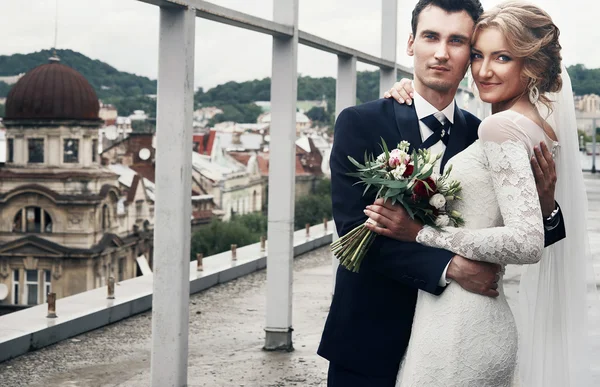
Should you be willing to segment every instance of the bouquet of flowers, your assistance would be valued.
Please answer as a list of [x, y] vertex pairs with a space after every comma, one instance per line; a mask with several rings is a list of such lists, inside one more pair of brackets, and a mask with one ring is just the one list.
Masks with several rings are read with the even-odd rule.
[[[438, 228], [446, 226], [462, 226], [464, 222], [459, 212], [446, 210], [448, 202], [454, 200], [460, 200], [458, 194], [461, 190], [460, 183], [449, 179], [451, 166], [441, 175], [435, 174], [433, 170], [441, 155], [432, 155], [428, 150], [420, 149], [409, 154], [410, 143], [403, 141], [394, 149], [389, 151], [383, 138], [381, 146], [384, 151], [377, 157], [365, 155], [363, 165], [348, 155], [349, 160], [357, 167], [357, 172], [347, 174], [360, 179], [357, 183], [366, 185], [363, 196], [372, 188], [377, 189], [376, 199], [380, 198], [402, 205], [412, 219], [417, 219], [426, 225]], [[366, 253], [376, 237], [374, 233], [361, 224], [335, 242], [331, 246], [333, 254], [339, 259], [341, 264], [352, 271], [357, 272]]]

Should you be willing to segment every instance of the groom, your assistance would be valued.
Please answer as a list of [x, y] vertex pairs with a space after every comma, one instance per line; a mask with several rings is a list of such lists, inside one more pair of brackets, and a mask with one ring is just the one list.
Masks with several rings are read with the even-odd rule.
[[[406, 140], [413, 146], [429, 147], [434, 153], [443, 152], [441, 167], [453, 156], [465, 149], [476, 140], [480, 120], [455, 106], [454, 96], [470, 62], [470, 40], [475, 23], [483, 11], [478, 0], [420, 0], [413, 11], [411, 35], [409, 39], [407, 53], [414, 58], [414, 81], [415, 93], [413, 105], [400, 105], [392, 99], [382, 99], [346, 109], [340, 113], [335, 126], [335, 139], [331, 155], [333, 215], [339, 235], [343, 235], [366, 220], [365, 207], [373, 203], [375, 194], [363, 196], [363, 186], [355, 185], [356, 179], [345, 175], [355, 169], [346, 156], [362, 160], [365, 150], [370, 154], [380, 154], [380, 136], [390, 145]], [[381, 236], [376, 238], [363, 262], [359, 273], [353, 273], [340, 266], [338, 270], [335, 291], [319, 348], [318, 354], [329, 360], [328, 387], [394, 387], [402, 357], [408, 344], [416, 301], [417, 288], [439, 296], [449, 281], [453, 280], [466, 290], [490, 297], [497, 297], [498, 265], [472, 261], [447, 251], [428, 247], [415, 243], [405, 243]], [[552, 212], [553, 216], [546, 220], [546, 243], [550, 244], [564, 238], [564, 227], [560, 213]], [[540, 190], [542, 203], [554, 205], [552, 185], [550, 190]], [[441, 136], [440, 124], [450, 125], [450, 135]]]

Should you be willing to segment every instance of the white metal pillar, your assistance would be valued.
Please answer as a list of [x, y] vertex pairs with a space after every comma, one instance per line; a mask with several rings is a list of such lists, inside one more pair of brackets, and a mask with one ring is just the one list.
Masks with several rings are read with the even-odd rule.
[[292, 296], [295, 177], [296, 106], [297, 94], [298, 21], [298, 0], [276, 0], [274, 4], [274, 16], [273, 21], [295, 27], [293, 37], [273, 37], [273, 44], [271, 98], [271, 115], [269, 175], [268, 219], [267, 295], [266, 336], [264, 350], [292, 350]]
[[[356, 57], [350, 57], [338, 55], [338, 67], [336, 85], [336, 118], [341, 112], [345, 108], [356, 105], [357, 76], [356, 71], [356, 65], [357, 61]], [[335, 288], [336, 275], [339, 262], [332, 254], [332, 270], [333, 272], [332, 295]], [[339, 238], [334, 222], [333, 231], [333, 242]]]
[[[382, 20], [381, 53], [381, 58], [396, 63], [397, 49], [397, 0], [382, 0]], [[380, 93], [379, 97], [382, 97], [385, 91], [389, 90], [396, 81], [397, 77], [397, 73], [395, 65], [393, 69], [380, 69]]]
[[187, 386], [188, 330], [189, 308], [189, 274], [191, 223], [191, 184], [193, 92], [195, 36], [195, 10], [182, 8], [160, 8], [158, 96], [157, 105], [156, 192], [154, 242], [151, 378], [153, 387], [178, 387]]

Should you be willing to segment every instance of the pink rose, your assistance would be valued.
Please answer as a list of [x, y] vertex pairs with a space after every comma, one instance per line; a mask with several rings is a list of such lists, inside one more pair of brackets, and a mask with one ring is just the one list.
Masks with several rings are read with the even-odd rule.
[[395, 149], [390, 152], [390, 157], [388, 163], [391, 168], [396, 168], [402, 161], [401, 154], [400, 150], [396, 149]]

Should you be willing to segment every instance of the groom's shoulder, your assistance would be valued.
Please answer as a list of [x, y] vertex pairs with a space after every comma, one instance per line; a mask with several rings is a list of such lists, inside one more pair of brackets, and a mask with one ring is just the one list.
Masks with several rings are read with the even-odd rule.
[[472, 129], [477, 130], [481, 122], [481, 120], [477, 117], [471, 113], [466, 110], [462, 109], [460, 109], [465, 119], [468, 128]]
[[376, 100], [360, 104], [353, 107], [353, 108], [358, 114], [365, 115], [373, 115], [371, 114], [379, 115], [386, 112], [393, 112], [393, 108], [394, 100], [390, 99], [381, 98]]

